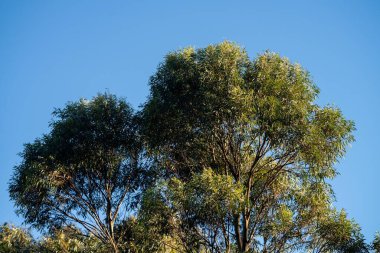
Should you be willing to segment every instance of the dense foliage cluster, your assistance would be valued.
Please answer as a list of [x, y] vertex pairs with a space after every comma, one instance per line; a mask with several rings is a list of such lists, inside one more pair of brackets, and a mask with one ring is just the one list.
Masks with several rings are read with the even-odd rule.
[[[48, 233], [46, 238], [36, 244], [27, 233], [3, 225], [0, 245], [10, 245], [17, 242], [22, 247], [38, 246], [54, 252], [100, 252], [111, 249], [115, 252], [367, 252], [372, 249], [379, 253], [379, 235], [370, 246], [366, 244], [357, 224], [348, 218], [344, 210], [339, 211], [332, 206], [333, 192], [328, 181], [338, 175], [334, 165], [345, 153], [347, 145], [353, 141], [354, 122], [344, 118], [340, 110], [332, 106], [319, 106], [315, 102], [319, 91], [303, 67], [268, 51], [251, 60], [243, 49], [233, 43], [225, 42], [200, 49], [189, 48], [168, 54], [150, 80], [151, 94], [140, 111], [134, 112], [125, 100], [109, 94], [100, 94], [91, 100], [81, 100], [55, 111], [50, 133], [25, 146], [21, 164], [16, 167], [9, 189], [12, 198], [26, 222]], [[6, 233], [23, 234], [13, 241]]]

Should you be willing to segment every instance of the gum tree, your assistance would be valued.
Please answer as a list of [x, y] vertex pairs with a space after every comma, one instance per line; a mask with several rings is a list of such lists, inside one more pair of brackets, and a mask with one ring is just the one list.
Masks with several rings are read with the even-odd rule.
[[[191, 48], [169, 53], [150, 80], [151, 94], [142, 111], [143, 132], [151, 152], [170, 180], [161, 193], [172, 208], [179, 225], [176, 234], [192, 235], [195, 240], [183, 240], [183, 244], [194, 251], [200, 247], [207, 247], [211, 252], [236, 251], [286, 252], [307, 247], [312, 242], [324, 214], [331, 210], [332, 190], [326, 180], [334, 178], [337, 173], [334, 164], [344, 155], [347, 145], [353, 141], [354, 122], [345, 119], [338, 108], [331, 106], [320, 106], [315, 103], [319, 90], [303, 68], [274, 53], [266, 52], [251, 60], [243, 49], [233, 43], [226, 42], [196, 50]], [[225, 186], [238, 190], [234, 196], [214, 183], [222, 178], [226, 181]], [[222, 203], [235, 203], [228, 206]], [[214, 211], [217, 206], [221, 211]]]
[[114, 227], [135, 205], [138, 190], [144, 173], [140, 165], [141, 147], [138, 136], [133, 112], [131, 108], [125, 101], [108, 94], [101, 94], [91, 100], [81, 100], [77, 102], [67, 104], [63, 109], [54, 110], [54, 121], [50, 124], [51, 132], [31, 143], [25, 145], [22, 155], [22, 161], [15, 169], [9, 188], [11, 198], [15, 201], [19, 213], [24, 217], [26, 222], [38, 228], [56, 229], [66, 225], [74, 224], [112, 247], [115, 252], [119, 252]]

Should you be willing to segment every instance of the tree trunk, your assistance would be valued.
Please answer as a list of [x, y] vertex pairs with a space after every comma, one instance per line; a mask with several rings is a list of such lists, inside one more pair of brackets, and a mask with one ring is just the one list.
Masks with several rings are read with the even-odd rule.
[[113, 252], [115, 253], [119, 253], [119, 250], [117, 245], [113, 242], [110, 244], [112, 244]]
[[249, 214], [248, 214], [244, 211], [242, 214], [243, 219], [243, 223], [242, 237], [243, 246], [242, 248], [242, 252], [248, 252], [249, 250], [249, 240], [248, 236], [249, 230]]
[[114, 230], [114, 222], [112, 219], [112, 210], [110, 192], [107, 200], [106, 215], [106, 222], [108, 227], [108, 231], [110, 238], [111, 243], [114, 253], [119, 253], [119, 250], [117, 244], [115, 243]]
[[241, 239], [240, 228], [240, 215], [235, 215], [234, 218], [234, 225], [235, 235], [235, 239], [237, 243], [238, 249], [240, 251], [242, 251], [243, 247], [242, 238]]
[[[238, 215], [234, 216], [235, 237], [237, 244], [239, 252], [249, 252], [249, 247], [250, 245], [248, 236], [249, 230], [249, 216], [247, 217], [243, 211], [242, 216]], [[242, 218], [242, 225], [240, 218]]]

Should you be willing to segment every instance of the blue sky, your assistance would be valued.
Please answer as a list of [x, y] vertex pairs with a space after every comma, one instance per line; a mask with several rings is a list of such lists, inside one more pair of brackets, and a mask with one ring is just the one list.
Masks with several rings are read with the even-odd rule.
[[0, 222], [22, 223], [22, 218], [15, 216], [13, 205], [8, 196], [7, 185], [13, 168], [20, 160], [17, 154], [22, 151], [24, 143], [30, 142], [47, 132], [52, 110], [64, 106], [67, 101], [73, 101], [82, 97], [90, 98], [100, 92], [107, 91], [125, 97], [136, 108], [145, 101], [149, 91], [147, 83], [166, 53], [187, 46], [201, 47], [226, 40], [234, 41], [246, 48], [251, 58], [268, 49], [279, 53], [307, 69], [321, 90], [318, 101], [321, 105], [329, 103], [340, 107], [346, 117], [355, 121], [357, 129], [355, 133], [356, 141], [337, 166], [341, 174], [333, 182], [337, 200], [336, 206], [347, 210], [348, 214], [360, 224], [367, 239], [371, 240], [375, 232], [380, 230], [380, 177], [378, 147], [379, 142], [380, 90], [379, 86], [380, 64], [380, 1], [220, 1], [109, 1], [89, 0], [43, 1], [1, 0], [0, 5]]

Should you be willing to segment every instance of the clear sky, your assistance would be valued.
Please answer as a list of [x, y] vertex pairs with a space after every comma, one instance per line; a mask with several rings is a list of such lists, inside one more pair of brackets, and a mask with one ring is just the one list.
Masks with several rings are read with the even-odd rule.
[[146, 1], [86, 0], [44, 1], [0, 0], [0, 211], [0, 223], [11, 222], [19, 225], [23, 220], [14, 213], [14, 208], [8, 197], [7, 186], [13, 168], [20, 160], [17, 154], [22, 151], [24, 143], [29, 142], [47, 132], [52, 110], [64, 106], [67, 101], [73, 101], [82, 97], [90, 98], [100, 92], [107, 91], [126, 98], [136, 108], [145, 101], [149, 91], [148, 80], [167, 52], [191, 45], [201, 47], [226, 40], [234, 41], [246, 48], [251, 58], [268, 49], [279, 53], [309, 70], [315, 82], [322, 90], [318, 102], [324, 104], [330, 103], [340, 107], [346, 117], [356, 122], [355, 142], [337, 166], [341, 174], [333, 182], [337, 200], [336, 206], [347, 210], [348, 214], [360, 224], [367, 239], [372, 240], [375, 231], [380, 230], [380, 172], [379, 168], [380, 94], [380, 1], [282, 1], [215, 1]]

